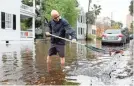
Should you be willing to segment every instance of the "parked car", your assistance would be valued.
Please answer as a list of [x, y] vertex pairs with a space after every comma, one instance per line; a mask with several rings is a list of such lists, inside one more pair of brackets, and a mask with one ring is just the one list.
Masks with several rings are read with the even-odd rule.
[[134, 34], [130, 34], [129, 36], [130, 40], [132, 40], [134, 36]]
[[128, 28], [125, 28], [121, 29], [122, 33], [126, 36], [126, 41], [129, 42], [130, 40], [129, 36], [129, 32]]
[[[123, 44], [127, 42], [127, 40], [129, 40], [129, 34], [125, 29], [110, 29], [106, 30], [102, 36], [102, 44], [107, 43], [119, 43]], [[127, 38], [128, 38], [128, 39], [127, 39]]]

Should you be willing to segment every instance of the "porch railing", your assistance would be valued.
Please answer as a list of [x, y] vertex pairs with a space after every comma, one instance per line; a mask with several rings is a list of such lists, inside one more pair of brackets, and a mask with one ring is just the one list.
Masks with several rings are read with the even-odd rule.
[[34, 13], [33, 12], [33, 7], [27, 6], [29, 5], [21, 4], [21, 9], [26, 11]]
[[33, 38], [33, 32], [31, 31], [21, 31], [21, 38]]

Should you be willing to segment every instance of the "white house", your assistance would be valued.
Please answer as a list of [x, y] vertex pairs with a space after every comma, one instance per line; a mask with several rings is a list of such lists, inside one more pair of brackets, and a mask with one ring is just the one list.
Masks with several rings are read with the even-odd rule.
[[78, 8], [80, 9], [80, 12], [77, 20], [76, 31], [77, 35], [77, 39], [85, 39], [86, 33], [86, 14], [82, 8]]
[[[28, 6], [21, 3], [21, 0], [0, 0], [0, 43], [4, 43], [8, 42], [11, 43], [16, 41], [29, 40], [34, 40], [35, 36], [34, 33], [35, 35], [35, 0], [31, 0], [33, 1], [33, 7]], [[21, 27], [20, 22], [21, 18], [32, 18], [32, 31], [21, 31]]]
[[[77, 31], [76, 29], [77, 35], [77, 39], [85, 39], [86, 37], [86, 31], [87, 27], [86, 20], [86, 14], [82, 8], [79, 8], [80, 11], [77, 22]], [[88, 24], [88, 34], [91, 34], [96, 35], [96, 25], [94, 25]]]
[[93, 25], [89, 24], [88, 34], [96, 35], [96, 25]]

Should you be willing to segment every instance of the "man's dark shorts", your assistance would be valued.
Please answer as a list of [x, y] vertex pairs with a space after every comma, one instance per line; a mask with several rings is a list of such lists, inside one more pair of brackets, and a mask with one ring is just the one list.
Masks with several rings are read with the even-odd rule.
[[57, 52], [60, 57], [64, 57], [64, 51], [65, 47], [64, 49], [65, 45], [63, 45], [51, 44], [51, 46], [49, 50], [49, 56], [56, 55], [57, 55]]

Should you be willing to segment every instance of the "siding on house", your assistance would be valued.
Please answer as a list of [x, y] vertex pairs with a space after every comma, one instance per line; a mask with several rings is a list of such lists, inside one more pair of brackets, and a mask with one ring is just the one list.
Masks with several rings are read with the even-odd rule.
[[80, 13], [77, 20], [77, 24], [76, 28], [77, 30], [76, 31], [77, 35], [77, 39], [85, 39], [86, 31], [86, 15], [84, 11], [82, 10], [84, 9], [80, 9]]
[[0, 40], [4, 41], [7, 40], [19, 40], [20, 38], [20, 9], [21, 1], [19, 0], [0, 0]]

